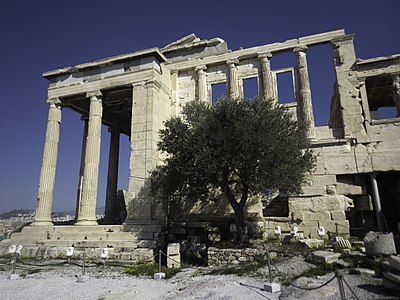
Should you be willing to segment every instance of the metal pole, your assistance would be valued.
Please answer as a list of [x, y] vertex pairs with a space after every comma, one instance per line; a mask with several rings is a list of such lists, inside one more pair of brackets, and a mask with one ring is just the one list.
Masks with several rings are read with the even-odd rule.
[[85, 264], [86, 254], [86, 250], [85, 252], [86, 248], [83, 253], [83, 257], [82, 272], [82, 276], [86, 275], [85, 274]]
[[160, 248], [159, 253], [159, 273], [161, 273], [161, 260], [162, 256], [161, 258], [162, 252]]
[[16, 266], [16, 255], [18, 254], [14, 253], [13, 255], [12, 266], [12, 274], [15, 274]]
[[335, 274], [336, 277], [338, 281], [338, 283], [340, 294], [341, 300], [346, 300], [345, 295], [344, 287], [343, 284], [342, 279], [342, 275], [338, 272], [340, 271], [336, 271]]
[[272, 282], [272, 278], [271, 269], [271, 265], [270, 256], [268, 250], [266, 251], [267, 255], [268, 270], [269, 272], [269, 280], [271, 284]]

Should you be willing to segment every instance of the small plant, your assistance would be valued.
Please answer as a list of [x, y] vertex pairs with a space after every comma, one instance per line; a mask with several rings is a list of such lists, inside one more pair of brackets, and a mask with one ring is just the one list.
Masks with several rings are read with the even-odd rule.
[[198, 271], [193, 272], [191, 276], [194, 277], [198, 277], [203, 275], [205, 274], [201, 271], [197, 270]]
[[221, 268], [215, 269], [208, 272], [207, 275], [231, 275], [231, 274], [240, 276], [255, 275], [260, 267], [261, 266], [257, 263], [240, 263], [242, 264], [231, 266], [225, 266]]

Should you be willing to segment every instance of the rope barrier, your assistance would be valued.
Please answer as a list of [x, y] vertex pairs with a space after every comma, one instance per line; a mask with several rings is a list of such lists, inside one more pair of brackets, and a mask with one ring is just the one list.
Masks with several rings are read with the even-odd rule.
[[345, 279], [343, 277], [341, 278], [342, 280], [346, 285], [349, 289], [353, 295], [357, 300], [360, 300], [350, 286], [347, 282], [346, 280], [345, 282]]
[[182, 262], [177, 261], [174, 259], [168, 256], [161, 250], [159, 251], [166, 257], [168, 258], [166, 259], [169, 259], [179, 264]]
[[309, 288], [305, 287], [301, 287], [296, 285], [292, 283], [291, 282], [291, 286], [292, 286], [299, 289], [308, 291], [315, 290], [321, 288], [325, 286], [331, 282], [336, 278], [336, 275], [333, 276], [333, 277], [326, 282], [316, 287]]
[[355, 230], [361, 230], [365, 228], [361, 227], [351, 227], [347, 226], [337, 223], [335, 223], [335, 225], [343, 227], [348, 229]]

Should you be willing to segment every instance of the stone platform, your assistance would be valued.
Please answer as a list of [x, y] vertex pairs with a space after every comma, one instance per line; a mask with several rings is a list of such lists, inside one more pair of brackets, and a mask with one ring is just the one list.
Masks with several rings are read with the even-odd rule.
[[8, 249], [10, 245], [24, 245], [20, 256], [31, 257], [61, 257], [66, 256], [66, 251], [68, 247], [75, 247], [74, 256], [79, 256], [85, 251], [88, 257], [100, 258], [101, 249], [107, 248], [111, 259], [132, 260], [149, 260], [153, 258], [153, 251], [156, 247], [160, 229], [160, 225], [129, 225], [129, 231], [122, 225], [75, 226], [71, 225], [57, 226], [52, 225], [48, 226], [34, 226], [30, 225], [23, 228], [21, 232], [13, 233], [10, 238], [0, 242], [0, 255], [4, 255], [8, 253]]

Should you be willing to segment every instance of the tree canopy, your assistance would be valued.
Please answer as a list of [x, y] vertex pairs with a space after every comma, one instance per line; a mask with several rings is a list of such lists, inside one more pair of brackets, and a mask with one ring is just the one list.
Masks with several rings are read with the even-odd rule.
[[251, 100], [223, 97], [213, 106], [200, 101], [191, 101], [184, 107], [180, 117], [173, 117], [165, 122], [165, 128], [160, 131], [159, 150], [166, 154], [165, 164], [157, 168], [152, 175], [152, 189], [170, 199], [177, 197], [188, 197], [198, 199], [205, 199], [216, 189], [223, 193], [235, 212], [239, 240], [244, 240], [244, 207], [250, 196], [268, 194], [275, 192], [286, 195], [301, 192], [301, 185], [307, 172], [311, 170], [314, 164], [314, 158], [308, 140], [305, 136], [305, 129], [295, 121], [292, 114], [284, 107], [259, 98]]

